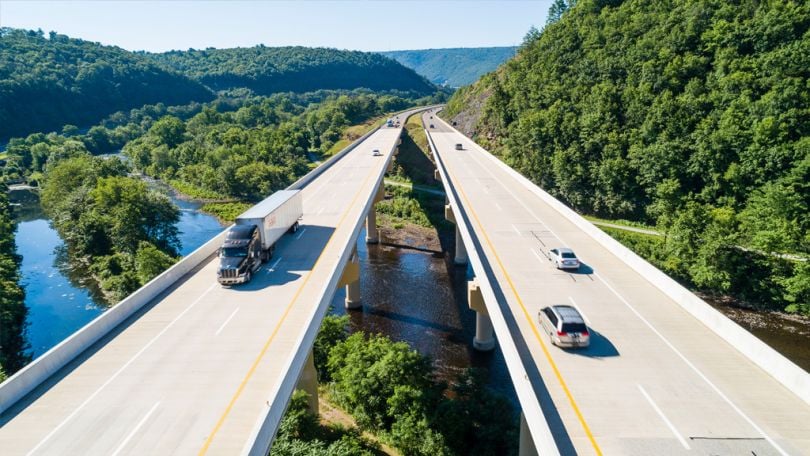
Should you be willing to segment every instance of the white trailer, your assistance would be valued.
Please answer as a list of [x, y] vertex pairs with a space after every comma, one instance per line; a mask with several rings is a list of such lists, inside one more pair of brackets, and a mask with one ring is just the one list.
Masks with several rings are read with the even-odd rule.
[[288, 231], [293, 232], [297, 231], [299, 225], [298, 222], [303, 213], [302, 206], [302, 196], [300, 190], [282, 190], [276, 192], [237, 217], [236, 225], [254, 225], [259, 228], [263, 250], [267, 251], [271, 249], [277, 240]]

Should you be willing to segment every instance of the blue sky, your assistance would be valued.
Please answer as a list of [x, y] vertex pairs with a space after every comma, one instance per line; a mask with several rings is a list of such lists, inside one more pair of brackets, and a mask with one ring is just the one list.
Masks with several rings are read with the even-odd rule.
[[130, 50], [160, 51], [191, 48], [251, 46], [261, 43], [270, 46], [294, 45], [319, 46], [368, 51], [458, 47], [501, 46], [518, 45], [531, 25], [539, 27], [544, 24], [551, 0], [521, 1], [297, 1], [62, 1], [0, 0], [0, 26], [31, 29], [53, 30], [70, 36], [117, 46]]

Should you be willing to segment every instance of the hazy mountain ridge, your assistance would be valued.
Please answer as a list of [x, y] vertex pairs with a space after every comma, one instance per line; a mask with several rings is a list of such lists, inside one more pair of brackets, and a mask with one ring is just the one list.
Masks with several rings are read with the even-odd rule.
[[381, 54], [394, 59], [405, 66], [413, 69], [435, 84], [453, 87], [459, 87], [473, 83], [484, 74], [494, 71], [498, 66], [515, 55], [517, 47], [487, 47], [485, 48], [455, 48], [393, 51], [379, 52]]

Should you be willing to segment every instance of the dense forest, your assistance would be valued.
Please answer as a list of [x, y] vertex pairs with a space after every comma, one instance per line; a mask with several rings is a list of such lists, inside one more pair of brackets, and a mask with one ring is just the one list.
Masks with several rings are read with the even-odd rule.
[[[187, 195], [219, 201], [206, 205], [206, 210], [225, 218], [293, 182], [312, 168], [313, 161], [333, 147], [347, 126], [411, 106], [415, 101], [356, 89], [351, 92], [321, 91], [303, 94], [278, 94], [270, 97], [222, 95], [210, 103], [170, 107], [160, 104], [116, 113], [81, 134], [74, 128], [64, 128], [65, 133], [36, 133], [9, 141], [0, 179], [7, 182], [25, 181], [42, 187], [41, 198], [43, 207], [69, 248], [72, 259], [85, 266], [96, 279], [109, 302], [115, 303], [144, 284], [174, 262], [179, 248], [175, 226], [179, 212], [165, 196], [158, 194], [141, 179], [132, 175], [138, 173], [161, 179]], [[95, 156], [121, 150], [126, 158]]]
[[167, 107], [214, 100], [214, 91], [249, 91], [261, 95], [288, 92], [302, 93], [323, 90], [350, 90], [363, 88], [409, 97], [420, 97], [434, 94], [437, 88], [412, 70], [378, 54], [322, 48], [287, 47], [270, 48], [262, 46], [250, 48], [175, 51], [159, 54], [126, 51], [120, 48], [72, 38], [53, 32], [0, 28], [0, 141], [37, 132], [61, 131], [65, 125], [73, 125], [67, 132], [79, 132], [113, 113], [161, 103]]
[[435, 84], [453, 87], [461, 87], [472, 83], [485, 74], [494, 70], [500, 65], [515, 55], [517, 47], [488, 47], [486, 48], [456, 48], [392, 51], [380, 52], [380, 54], [394, 59], [403, 65], [414, 70]]
[[143, 56], [114, 47], [72, 38], [52, 32], [47, 36], [41, 31], [30, 31], [6, 28], [0, 28], [0, 140], [33, 132], [59, 131], [66, 124], [85, 126], [95, 123], [114, 112], [161, 102], [171, 105], [185, 104], [193, 100], [204, 101], [212, 99], [213, 94], [199, 83], [177, 73], [163, 68]]
[[420, 75], [392, 60], [373, 53], [322, 48], [290, 47], [267, 47], [261, 45], [249, 48], [244, 48], [173, 51], [160, 54], [146, 54], [145, 56], [165, 67], [173, 69], [197, 80], [216, 91], [242, 87], [247, 88], [260, 95], [268, 95], [281, 92], [306, 92], [324, 89], [349, 89], [364, 88], [377, 91], [398, 91], [423, 96], [431, 94], [437, 89]]
[[542, 32], [530, 31], [515, 58], [474, 85], [458, 91], [449, 103], [448, 115], [522, 173], [582, 213], [655, 224], [665, 236], [643, 250], [662, 270], [699, 289], [733, 296], [750, 304], [810, 314], [810, 260], [810, 207], [810, 6], [805, 2], [776, 2], [704, 0], [628, 1], [581, 0], [568, 10], [568, 2], [557, 2], [559, 20], [551, 22]]
[[24, 301], [25, 294], [19, 283], [19, 270], [21, 258], [16, 252], [15, 235], [15, 226], [4, 184], [0, 184], [0, 383], [8, 373], [9, 376], [24, 366], [29, 359], [26, 353], [27, 347], [24, 335], [27, 311]]

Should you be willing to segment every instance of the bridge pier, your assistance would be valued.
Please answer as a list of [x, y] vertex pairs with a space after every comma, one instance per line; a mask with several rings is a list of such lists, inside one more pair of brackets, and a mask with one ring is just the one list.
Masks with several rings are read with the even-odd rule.
[[317, 371], [314, 364], [314, 358], [312, 350], [310, 350], [305, 365], [298, 382], [298, 389], [304, 390], [308, 395], [307, 401], [309, 410], [317, 416], [319, 412], [318, 395], [318, 382]]
[[468, 254], [459, 230], [458, 225], [456, 225], [455, 230], [455, 246], [454, 265], [463, 265], [467, 264], [468, 260]]
[[519, 456], [539, 456], [533, 440], [524, 414], [521, 411], [520, 416], [519, 447]]
[[454, 214], [450, 205], [446, 203], [445, 208], [445, 219], [452, 222], [456, 225], [455, 232], [455, 247], [454, 264], [459, 265], [465, 265], [468, 261], [468, 256], [467, 251], [462, 239], [460, 231], [458, 227], [458, 223], [456, 222]]
[[379, 234], [376, 222], [376, 203], [384, 198], [385, 193], [383, 184], [378, 189], [376, 194], [367, 214], [366, 221], [366, 242], [370, 244], [374, 244], [379, 242]]
[[476, 312], [476, 332], [473, 341], [474, 348], [480, 351], [489, 351], [495, 348], [495, 341], [492, 323], [488, 314], [481, 291], [476, 280], [468, 281], [468, 304], [470, 308]]
[[355, 245], [351, 257], [344, 270], [338, 286], [345, 285], [346, 292], [345, 305], [345, 309], [355, 309], [361, 307], [361, 299], [359, 279], [359, 261]]

